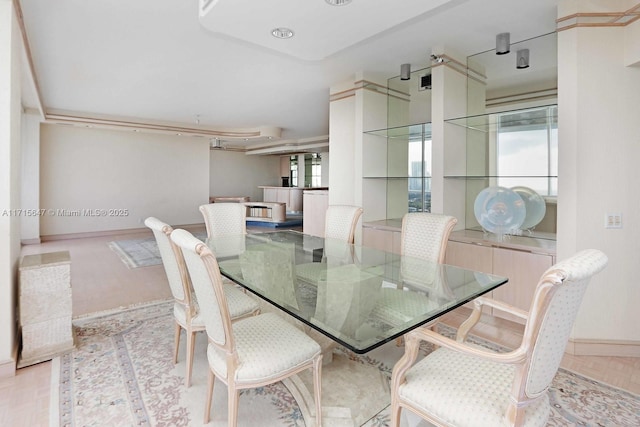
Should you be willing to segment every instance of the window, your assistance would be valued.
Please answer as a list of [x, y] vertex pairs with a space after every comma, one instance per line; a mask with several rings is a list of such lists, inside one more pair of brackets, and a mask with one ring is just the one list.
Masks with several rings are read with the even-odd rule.
[[321, 187], [321, 156], [317, 152], [312, 154], [305, 154], [305, 187]]
[[557, 196], [558, 152], [557, 113], [557, 106], [553, 106], [523, 111], [507, 113], [498, 115], [497, 140], [497, 167], [498, 185], [509, 188], [517, 186], [523, 186], [531, 188], [543, 196]]
[[409, 157], [408, 165], [409, 189], [408, 212], [430, 212], [431, 194], [431, 140], [422, 140], [422, 138], [411, 138], [409, 141]]
[[297, 156], [293, 155], [294, 156], [290, 156], [290, 185], [293, 186], [297, 186], [298, 184], [298, 161]]

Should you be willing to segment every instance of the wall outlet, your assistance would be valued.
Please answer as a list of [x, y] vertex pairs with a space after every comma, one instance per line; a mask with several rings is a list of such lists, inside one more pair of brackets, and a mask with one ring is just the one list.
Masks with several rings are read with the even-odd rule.
[[622, 214], [620, 213], [606, 213], [605, 216], [605, 228], [622, 228]]

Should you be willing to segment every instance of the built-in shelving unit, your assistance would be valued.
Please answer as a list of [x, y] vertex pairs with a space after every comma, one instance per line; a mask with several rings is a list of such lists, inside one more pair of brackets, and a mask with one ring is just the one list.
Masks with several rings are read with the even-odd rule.
[[[547, 105], [539, 107], [499, 112], [445, 120], [446, 126], [451, 126], [449, 143], [459, 145], [457, 162], [446, 162], [444, 179], [450, 183], [449, 187], [458, 190], [449, 192], [465, 199], [460, 201], [465, 207], [465, 229], [483, 231], [476, 218], [473, 209], [476, 198], [481, 191], [490, 186], [500, 186], [508, 188], [521, 186], [533, 189], [545, 199], [547, 212], [544, 219], [532, 230], [526, 232], [524, 236], [555, 240], [556, 227], [557, 165], [557, 105]], [[453, 181], [461, 181], [457, 185]]]
[[246, 209], [246, 219], [250, 221], [282, 222], [286, 220], [286, 205], [282, 202], [244, 202]]
[[384, 218], [393, 218], [400, 217], [407, 212], [430, 211], [431, 183], [430, 169], [431, 135], [431, 123], [418, 124], [391, 128], [366, 131], [363, 152], [363, 177], [365, 189], [365, 194], [380, 194], [379, 200], [384, 200], [386, 205]]

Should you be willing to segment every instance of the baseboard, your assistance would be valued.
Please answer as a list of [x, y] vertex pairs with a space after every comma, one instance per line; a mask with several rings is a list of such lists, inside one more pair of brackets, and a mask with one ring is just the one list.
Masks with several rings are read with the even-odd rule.
[[599, 356], [622, 357], [640, 357], [640, 342], [636, 341], [599, 340], [583, 339], [570, 339], [566, 349], [567, 353], [578, 356]]
[[89, 232], [73, 233], [63, 234], [49, 235], [45, 235], [41, 236], [42, 243], [43, 242], [84, 238], [101, 237], [120, 235], [131, 233], [143, 233], [148, 232], [150, 235], [151, 231], [145, 227], [143, 228], [136, 228], [116, 230], [110, 230]]
[[[115, 230], [110, 230], [87, 232], [50, 235], [45, 235], [41, 236], [41, 241], [43, 242], [74, 239], [98, 237], [114, 236], [118, 235], [136, 233], [148, 233], [151, 237], [151, 230], [145, 226], [141, 228], [135, 228]], [[203, 223], [180, 225], [171, 226], [174, 228], [180, 228], [188, 230], [194, 229], [198, 230], [205, 227], [204, 222]]]
[[15, 346], [14, 353], [14, 358], [9, 360], [0, 361], [0, 379], [7, 378], [15, 376], [16, 370], [17, 350], [17, 346]]
[[25, 245], [39, 244], [41, 243], [41, 239], [39, 238], [35, 238], [33, 239], [22, 239], [20, 244]]

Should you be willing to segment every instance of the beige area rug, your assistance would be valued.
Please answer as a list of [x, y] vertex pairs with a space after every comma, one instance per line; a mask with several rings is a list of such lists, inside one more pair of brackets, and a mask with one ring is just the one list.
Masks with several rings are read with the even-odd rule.
[[[122, 262], [130, 269], [144, 267], [159, 265], [162, 263], [161, 255], [154, 237], [140, 238], [112, 241], [108, 243], [109, 248], [116, 253]], [[207, 233], [195, 233], [194, 236], [203, 241], [207, 238]], [[247, 233], [258, 233], [258, 231], [252, 230], [247, 230]]]
[[[204, 334], [198, 334], [192, 384], [188, 389], [184, 387], [184, 348], [180, 349], [180, 361], [176, 366], [172, 362], [173, 328], [172, 303], [163, 302], [139, 307], [103, 316], [83, 318], [73, 321], [78, 344], [75, 350], [55, 359], [52, 368], [51, 426], [193, 426], [202, 425], [206, 382], [206, 340]], [[325, 426], [362, 425], [369, 427], [389, 426], [388, 397], [374, 391], [387, 383], [393, 366], [404, 350], [391, 343], [360, 357], [338, 346], [334, 351], [335, 364], [333, 368], [325, 367], [323, 373], [323, 413]], [[561, 369], [555, 379], [549, 393], [553, 408], [548, 426], [640, 426], [640, 400], [638, 396]], [[308, 409], [294, 387], [294, 395], [282, 382], [271, 385], [243, 391], [240, 396], [238, 426], [290, 427], [310, 426]], [[211, 426], [227, 426], [227, 394], [225, 385], [217, 381], [214, 396]], [[360, 402], [355, 409], [346, 407], [336, 397], [346, 389], [348, 395]], [[420, 420], [404, 415], [403, 426], [424, 426]], [[371, 372], [378, 372], [379, 378], [366, 381]], [[304, 383], [310, 381], [304, 375], [294, 381]], [[479, 344], [495, 348], [493, 344], [477, 339]], [[356, 364], [366, 369], [349, 372]], [[357, 379], [358, 375], [364, 378], [365, 386]]]
[[[163, 262], [155, 239], [152, 235], [152, 237], [132, 239], [113, 241], [108, 243], [109, 248], [116, 253], [124, 264], [130, 268], [135, 268], [159, 265]], [[206, 239], [207, 234], [197, 233], [194, 235], [201, 240]]]

